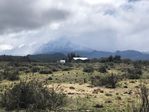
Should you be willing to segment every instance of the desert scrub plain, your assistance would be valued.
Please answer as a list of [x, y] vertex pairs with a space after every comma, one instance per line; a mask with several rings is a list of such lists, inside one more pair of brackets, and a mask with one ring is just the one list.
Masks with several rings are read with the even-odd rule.
[[53, 111], [62, 112], [72, 112], [70, 111], [79, 112], [149, 112], [148, 92], [149, 82], [149, 62], [145, 61], [118, 60], [107, 60], [103, 59], [101, 60], [95, 60], [84, 62], [71, 62], [64, 64], [56, 63], [26, 62], [0, 62], [0, 102], [1, 112], [9, 111], [32, 112], [49, 112]]

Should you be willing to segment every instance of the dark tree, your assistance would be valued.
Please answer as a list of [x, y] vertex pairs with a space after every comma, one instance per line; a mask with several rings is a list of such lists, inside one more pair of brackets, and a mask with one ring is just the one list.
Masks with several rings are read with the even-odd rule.
[[121, 62], [121, 56], [117, 55], [112, 59], [116, 62]]
[[108, 59], [109, 62], [112, 62], [113, 60], [113, 56], [109, 56]]

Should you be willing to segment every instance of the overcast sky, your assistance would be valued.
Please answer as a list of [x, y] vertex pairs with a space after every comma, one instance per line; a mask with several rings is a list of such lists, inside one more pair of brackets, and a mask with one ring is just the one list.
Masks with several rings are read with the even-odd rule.
[[126, 50], [130, 50], [149, 51], [149, 0], [0, 0], [0, 53], [7, 54], [7, 53], [16, 54], [30, 54], [37, 50], [41, 45], [45, 44], [50, 41], [61, 38], [68, 39], [80, 45], [97, 50], [107, 51]]

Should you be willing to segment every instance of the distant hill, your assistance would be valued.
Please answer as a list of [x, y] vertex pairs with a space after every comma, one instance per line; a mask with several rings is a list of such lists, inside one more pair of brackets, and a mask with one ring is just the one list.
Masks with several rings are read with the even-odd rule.
[[78, 54], [82, 56], [86, 56], [90, 58], [96, 58], [107, 57], [112, 55], [113, 56], [118, 55], [122, 57], [123, 58], [127, 58], [133, 60], [149, 60], [149, 54], [147, 53], [143, 53], [138, 51], [132, 50], [127, 50], [125, 51], [121, 51], [111, 52], [99, 51], [85, 52], [79, 52]]
[[47, 62], [54, 62], [58, 60], [65, 59], [66, 59], [66, 56], [64, 54], [60, 53], [55, 53], [51, 54], [42, 54], [32, 55], [28, 55], [29, 59], [33, 61]]
[[20, 56], [16, 56], [6, 55], [2, 55], [0, 56], [0, 60], [1, 62], [5, 61], [12, 62], [56, 62], [57, 60], [66, 59], [66, 56], [64, 54], [60, 53], [56, 53], [52, 54], [40, 54], [34, 55]]
[[125, 51], [119, 51], [115, 52], [115, 55], [119, 55], [124, 58], [128, 58], [132, 60], [149, 60], [149, 54], [147, 53], [145, 53], [133, 50], [127, 50]]
[[13, 61], [14, 61], [17, 62], [15, 61], [20, 62], [27, 62], [31, 61], [28, 56], [15, 56], [5, 55], [1, 55], [0, 57], [0, 61], [10, 61], [8, 62]]
[[[119, 55], [120, 56], [124, 59], [139, 60], [149, 60], [149, 54], [140, 52], [138, 51], [131, 50], [128, 50], [124, 51], [118, 51], [114, 52], [98, 51], [72, 51], [74, 52], [78, 55], [80, 56], [87, 57], [91, 59], [95, 58], [99, 58], [113, 56]], [[62, 59], [66, 59], [67, 53], [65, 52], [54, 53], [54, 50], [52, 53], [44, 54], [31, 55], [30, 54], [29, 59], [37, 61], [45, 61], [43, 62], [50, 61], [54, 61]], [[70, 52], [72, 52], [71, 50]]]
[[[43, 54], [47, 57], [46, 54], [50, 56], [52, 54], [59, 53], [60, 53], [60, 57], [64, 58], [67, 54], [71, 52], [75, 52], [77, 54], [81, 56], [83, 56], [93, 59], [91, 58], [96, 58], [107, 57], [111, 55], [113, 56], [118, 55], [119, 55], [123, 58], [128, 58], [132, 60], [149, 60], [149, 54], [147, 53], [145, 53], [133, 50], [119, 51], [113, 52], [99, 51], [84, 47], [84, 46], [79, 45], [75, 44], [67, 39], [61, 38], [59, 39], [54, 41], [48, 42], [48, 43], [41, 46], [35, 53], [36, 54]], [[37, 55], [38, 58], [38, 60], [40, 56], [44, 57], [43, 55], [39, 55], [39, 56]], [[56, 54], [57, 57], [58, 54]], [[63, 57], [62, 55], [63, 53]], [[35, 55], [34, 57], [36, 57]], [[44, 58], [46, 59], [48, 58], [46, 58]]]
[[[75, 51], [75, 53], [81, 56], [91, 58], [89, 59], [97, 58], [108, 57], [112, 55], [113, 56], [118, 55], [125, 59], [128, 58], [126, 59], [137, 60], [148, 60], [149, 62], [149, 54], [136, 51], [132, 50], [128, 50], [126, 51], [119, 51], [113, 52], [97, 51]], [[39, 62], [55, 62], [62, 59], [66, 59], [67, 57], [67, 56], [66, 52], [62, 53], [62, 52], [57, 53], [51, 52], [53, 53], [43, 54], [28, 55], [26, 56], [13, 56], [1, 55], [0, 57], [0, 61], [13, 61], [28, 62], [32, 61]]]

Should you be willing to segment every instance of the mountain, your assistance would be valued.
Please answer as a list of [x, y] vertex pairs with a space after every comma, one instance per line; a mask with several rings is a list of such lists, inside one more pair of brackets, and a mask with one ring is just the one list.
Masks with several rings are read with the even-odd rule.
[[54, 41], [51, 41], [46, 44], [43, 45], [38, 49], [39, 50], [34, 53], [37, 54], [47, 54], [56, 53], [58, 52], [66, 54], [70, 52], [74, 52], [78, 51], [76, 52], [80, 51], [78, 52], [82, 51], [80, 52], [88, 51], [92, 51], [91, 49], [84, 47], [80, 45], [75, 44], [67, 39], [63, 38], [61, 38]]
[[115, 55], [119, 55], [124, 58], [128, 58], [134, 60], [149, 60], [149, 54], [147, 53], [145, 53], [133, 50], [127, 50], [125, 51], [118, 51], [113, 54]]
[[110, 55], [114, 56], [118, 55], [125, 59], [128, 58], [126, 59], [137, 60], [149, 60], [149, 54], [147, 53], [145, 53], [133, 50], [128, 50], [124, 51], [119, 51], [113, 52], [99, 51], [88, 52], [82, 53], [77, 53], [82, 55], [80, 56], [86, 56], [90, 58], [98, 58], [112, 56]]
[[107, 57], [113, 54], [112, 52], [101, 51], [97, 51], [95, 50], [93, 51], [78, 51], [77, 53], [78, 55], [90, 58], [96, 58]]
[[[78, 51], [77, 54], [81, 55], [79, 56], [83, 56], [93, 59], [91, 58], [96, 58], [107, 57], [113, 55], [111, 56], [119, 55], [123, 58], [125, 59], [125, 58], [133, 60], [148, 60], [149, 62], [149, 54], [145, 53], [143, 53], [136, 51], [132, 50], [129, 50], [125, 51], [121, 51], [111, 52], [97, 51], [93, 51], [89, 52], [85, 51]], [[33, 55], [21, 56], [17, 56], [1, 55], [0, 57], [0, 61], [11, 61], [28, 62], [32, 61], [43, 62], [55, 62], [62, 59], [66, 59], [67, 58], [65, 54], [61, 53], [52, 53], [48, 54], [37, 54]]]
[[[149, 54], [147, 53], [137, 51], [133, 50], [118, 51], [114, 52], [100, 51], [95, 50], [79, 45], [75, 44], [67, 39], [61, 38], [60, 39], [53, 41], [48, 42], [48, 43], [41, 46], [38, 50], [38, 51], [35, 52], [35, 54], [41, 54], [39, 55], [35, 55], [39, 58], [37, 59], [40, 59], [40, 57], [44, 57], [46, 59], [55, 57], [55, 59], [60, 59], [65, 58], [67, 54], [71, 52], [75, 52], [77, 54], [81, 56], [87, 57], [93, 59], [91, 58], [96, 58], [107, 57], [113, 55], [111, 56], [119, 55], [123, 58], [127, 58], [133, 60], [149, 60]], [[59, 54], [59, 58], [58, 56]]]

